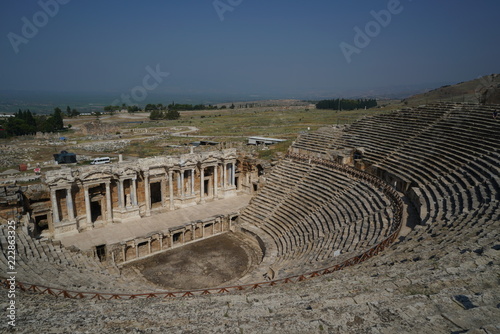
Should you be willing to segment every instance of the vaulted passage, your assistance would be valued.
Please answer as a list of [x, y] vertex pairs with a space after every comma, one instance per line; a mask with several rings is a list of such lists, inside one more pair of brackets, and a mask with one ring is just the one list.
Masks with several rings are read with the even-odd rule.
[[100, 201], [96, 200], [91, 202], [91, 221], [94, 222], [98, 220], [101, 217], [102, 213]]
[[154, 182], [156, 183], [151, 183], [150, 187], [151, 195], [151, 205], [155, 204], [156, 203], [161, 203], [161, 196], [162, 198], [161, 189], [161, 183], [159, 182]]

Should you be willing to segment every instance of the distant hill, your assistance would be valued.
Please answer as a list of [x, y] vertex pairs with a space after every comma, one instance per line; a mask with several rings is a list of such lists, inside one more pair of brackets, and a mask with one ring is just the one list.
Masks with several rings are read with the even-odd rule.
[[463, 82], [453, 85], [448, 85], [420, 94], [414, 95], [401, 101], [405, 104], [412, 106], [432, 103], [437, 102], [466, 102], [488, 104], [500, 104], [500, 74], [492, 74], [474, 80]]

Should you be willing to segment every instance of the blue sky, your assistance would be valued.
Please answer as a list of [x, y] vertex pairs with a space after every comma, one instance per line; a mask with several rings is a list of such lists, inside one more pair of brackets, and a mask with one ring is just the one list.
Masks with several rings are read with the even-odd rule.
[[[258, 96], [267, 93], [288, 97], [351, 92], [402, 86], [438, 83], [455, 83], [491, 73], [500, 73], [500, 2], [496, 0], [406, 0], [312, 1], [216, 0], [232, 10], [225, 11], [221, 20], [212, 0], [105, 0], [41, 0], [47, 4], [58, 4], [58, 12], [52, 17], [44, 13], [39, 1], [3, 0], [0, 5], [0, 90], [95, 92], [126, 93], [143, 82], [148, 66], [169, 73], [154, 89], [154, 94], [246, 94]], [[366, 25], [374, 29], [369, 44], [352, 54], [349, 64], [340, 47], [343, 42], [355, 47], [355, 27], [366, 33]], [[388, 6], [396, 6], [398, 13], [391, 14], [389, 23], [384, 26], [376, 22], [371, 12], [388, 11]], [[27, 19], [31, 25], [38, 19], [37, 35], [25, 37], [22, 30]]]

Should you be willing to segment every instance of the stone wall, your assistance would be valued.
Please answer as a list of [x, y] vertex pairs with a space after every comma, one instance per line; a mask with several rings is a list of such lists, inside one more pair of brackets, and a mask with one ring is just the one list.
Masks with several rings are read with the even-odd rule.
[[65, 167], [59, 170], [47, 172], [42, 180], [49, 188], [51, 205], [49, 223], [48, 236], [54, 236], [63, 233], [84, 231], [115, 222], [148, 216], [154, 213], [169, 211], [188, 206], [238, 195], [244, 193], [252, 193], [253, 189], [252, 184], [258, 180], [258, 169], [253, 167], [246, 156], [238, 155], [236, 149], [226, 149], [222, 150], [187, 154], [175, 157], [169, 156], [140, 159], [133, 162], [121, 162], [103, 165], [71, 168]]
[[[192, 221], [176, 227], [171, 228], [166, 232], [160, 232], [148, 235], [136, 237], [133, 239], [123, 241], [117, 244], [106, 245], [105, 254], [105, 258], [101, 257], [102, 262], [121, 265], [143, 259], [150, 256], [163, 252], [167, 250], [214, 236], [230, 231], [232, 227], [232, 221], [237, 218], [237, 213], [232, 214], [209, 217], [201, 221]], [[93, 254], [98, 257], [97, 253]]]

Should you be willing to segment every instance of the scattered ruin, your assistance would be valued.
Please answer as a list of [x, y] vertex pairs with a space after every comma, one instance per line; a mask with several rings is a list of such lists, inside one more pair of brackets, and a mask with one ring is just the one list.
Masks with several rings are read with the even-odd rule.
[[[18, 289], [68, 297], [62, 302], [67, 312], [47, 310], [42, 316], [33, 311], [54, 301], [53, 297], [20, 293], [25, 308], [18, 314], [21, 319], [44, 319], [40, 328], [82, 315], [93, 320], [89, 327], [97, 332], [105, 324], [101, 314], [115, 321], [126, 318], [136, 328], [166, 330], [166, 323], [177, 331], [198, 331], [208, 326], [216, 332], [231, 328], [243, 332], [291, 329], [297, 332], [408, 332], [431, 327], [433, 332], [469, 332], [493, 333], [498, 330], [500, 287], [498, 283], [500, 223], [500, 120], [493, 117], [500, 107], [449, 103], [422, 106], [362, 119], [346, 128], [328, 127], [300, 135], [280, 162], [268, 174], [253, 160], [232, 149], [171, 157], [141, 159], [134, 163], [64, 169], [46, 174], [43, 186], [35, 191], [23, 190], [4, 205], [2, 213], [12, 218], [10, 211], [21, 217], [18, 232]], [[242, 247], [255, 249], [254, 260], [241, 277], [233, 277], [229, 285], [183, 290], [166, 290], [146, 279], [137, 270], [122, 268], [121, 264], [202, 239], [230, 232], [241, 241]], [[87, 254], [50, 239], [101, 231], [110, 226], [129, 226], [153, 217], [213, 205], [252, 194], [251, 202], [241, 211], [193, 222], [112, 245], [97, 245]], [[6, 250], [6, 230], [1, 228], [0, 246]], [[114, 299], [137, 299], [125, 304]], [[91, 298], [109, 301], [94, 302]]]
[[116, 133], [121, 131], [120, 127], [114, 124], [104, 123], [98, 119], [84, 124], [80, 127], [80, 132], [84, 135], [107, 135]]

